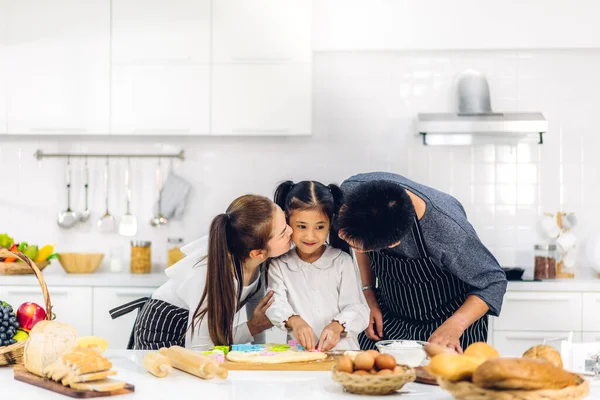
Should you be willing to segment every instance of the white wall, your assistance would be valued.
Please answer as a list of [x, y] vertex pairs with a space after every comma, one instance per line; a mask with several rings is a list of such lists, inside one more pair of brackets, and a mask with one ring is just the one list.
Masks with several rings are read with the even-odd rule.
[[[185, 220], [159, 230], [149, 226], [154, 198], [154, 161], [134, 161], [135, 175], [133, 210], [141, 220], [139, 238], [152, 240], [156, 263], [164, 262], [166, 237], [182, 235], [188, 241], [206, 232], [211, 216], [223, 210], [234, 197], [250, 192], [271, 196], [278, 181], [310, 179], [338, 183], [353, 173], [374, 170], [393, 171], [451, 193], [464, 203], [470, 218], [483, 240], [504, 265], [529, 265], [532, 260], [532, 247], [537, 238], [534, 225], [537, 215], [544, 211], [576, 211], [580, 218], [576, 232], [582, 238], [597, 230], [600, 207], [598, 200], [600, 159], [597, 154], [600, 143], [596, 114], [600, 108], [599, 88], [600, 50], [560, 51], [480, 51], [446, 52], [316, 53], [314, 61], [314, 136], [307, 138], [234, 138], [212, 137], [156, 140], [130, 139], [92, 140], [3, 138], [0, 142], [0, 169], [3, 178], [0, 193], [0, 230], [31, 242], [56, 242], [60, 251], [108, 251], [115, 246], [127, 248], [129, 241], [116, 235], [104, 236], [95, 232], [95, 222], [103, 213], [102, 160], [92, 161], [91, 193], [93, 216], [87, 226], [63, 231], [55, 223], [56, 213], [66, 207], [64, 184], [65, 160], [48, 159], [38, 162], [32, 155], [37, 148], [50, 152], [145, 152], [186, 150], [186, 162], [175, 162], [175, 170], [194, 184]], [[543, 111], [551, 124], [544, 145], [520, 146], [490, 145], [473, 148], [425, 148], [414, 132], [414, 116], [419, 111], [451, 111], [454, 105], [452, 85], [454, 77], [465, 68], [478, 68], [489, 77], [494, 111]], [[112, 166], [111, 213], [124, 214], [123, 160]], [[81, 159], [74, 162], [75, 169], [73, 203], [78, 210], [82, 208]]]

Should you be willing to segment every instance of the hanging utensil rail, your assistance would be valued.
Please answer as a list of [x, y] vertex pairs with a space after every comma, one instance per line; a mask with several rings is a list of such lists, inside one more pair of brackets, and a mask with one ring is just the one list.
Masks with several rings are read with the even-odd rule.
[[168, 154], [91, 154], [79, 153], [81, 154], [73, 153], [45, 153], [41, 150], [37, 150], [34, 155], [38, 160], [42, 160], [44, 158], [70, 157], [72, 158], [77, 157], [100, 158], [168, 158], [177, 158], [181, 160], [185, 159], [184, 151], [182, 149], [179, 153], [173, 154], [174, 153]]

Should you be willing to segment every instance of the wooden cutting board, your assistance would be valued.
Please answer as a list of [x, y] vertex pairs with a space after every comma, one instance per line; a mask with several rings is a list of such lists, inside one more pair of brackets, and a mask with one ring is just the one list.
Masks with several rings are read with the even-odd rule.
[[415, 382], [424, 384], [433, 385], [438, 385], [437, 380], [434, 376], [430, 375], [423, 367], [420, 366], [415, 368], [416, 376], [416, 378]]
[[22, 367], [18, 366], [14, 368], [14, 379], [23, 382], [70, 397], [77, 398], [88, 398], [105, 397], [126, 394], [133, 393], [135, 388], [132, 384], [127, 384], [123, 389], [107, 392], [84, 391], [76, 390], [53, 381], [42, 378], [32, 374]]
[[307, 362], [272, 364], [244, 363], [232, 362], [226, 360], [221, 366], [229, 370], [241, 370], [264, 371], [331, 371], [333, 368], [339, 356], [328, 356], [328, 358], [322, 360]]

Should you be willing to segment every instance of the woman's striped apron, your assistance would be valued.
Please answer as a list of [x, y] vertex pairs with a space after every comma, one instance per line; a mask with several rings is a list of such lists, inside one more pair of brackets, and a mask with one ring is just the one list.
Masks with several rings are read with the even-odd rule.
[[[377, 297], [383, 316], [383, 339], [427, 341], [435, 330], [462, 306], [472, 287], [445, 269], [437, 266], [428, 255], [417, 217], [411, 232], [412, 233], [420, 254], [420, 258], [408, 258], [395, 255], [391, 250], [385, 250], [367, 253], [371, 266], [377, 278]], [[461, 345], [463, 349], [473, 342], [487, 341], [488, 322], [487, 314], [467, 328], [461, 337]], [[363, 331], [359, 337], [360, 349], [373, 349], [376, 342], [368, 338]]]

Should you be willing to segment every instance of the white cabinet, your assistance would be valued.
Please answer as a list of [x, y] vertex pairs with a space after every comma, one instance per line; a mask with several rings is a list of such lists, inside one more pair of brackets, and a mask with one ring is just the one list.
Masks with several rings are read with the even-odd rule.
[[582, 321], [581, 311], [582, 307], [581, 293], [569, 292], [509, 292], [505, 294], [501, 315], [494, 322], [494, 330], [543, 331], [581, 331]]
[[213, 24], [212, 37], [213, 48], [212, 53], [214, 63], [290, 62], [311, 62], [311, 40], [312, 0], [218, 0], [213, 2], [212, 17]]
[[[560, 352], [560, 341], [567, 339], [569, 332], [565, 331], [495, 331], [493, 341], [494, 346], [502, 356], [508, 357], [513, 356], [521, 356], [525, 351], [531, 347], [545, 343], [556, 348]], [[583, 340], [581, 332], [573, 332], [572, 342], [579, 343]]]
[[[7, 66], [8, 50], [6, 33], [6, 29], [0, 29], [0, 134], [6, 133], [6, 123], [7, 119], [6, 110], [6, 98], [7, 93], [6, 84], [8, 79], [7, 74]], [[6, 0], [0, 0], [0, 27], [5, 27], [7, 22], [6, 19], [6, 12], [2, 11], [7, 9]]]
[[111, 134], [144, 135], [208, 135], [210, 130], [209, 119], [210, 79], [209, 65], [172, 65], [170, 66], [115, 66], [113, 70], [112, 91], [112, 111]]
[[49, 2], [41, 2], [32, 0], [6, 1], [1, 11], [6, 19], [6, 93], [7, 127], [8, 133], [23, 134], [107, 134], [109, 126], [109, 74], [110, 2], [103, 0], [60, 0]]
[[311, 117], [312, 101], [312, 64], [237, 65], [214, 65], [212, 85], [212, 135], [306, 135], [311, 133], [312, 121]]
[[143, 297], [149, 297], [154, 292], [155, 288], [108, 288], [94, 288], [93, 291], [94, 300], [93, 305], [93, 329], [94, 335], [105, 338], [107, 340], [110, 349], [126, 349], [138, 311], [134, 311], [130, 313], [113, 320], [109, 313], [111, 309], [124, 304]]
[[600, 308], [600, 293], [583, 293], [583, 301], [582, 299], [583, 307], [583, 331], [600, 331], [600, 314], [598, 311]]
[[[79, 336], [86, 336], [92, 334], [92, 289], [89, 287], [66, 287], [54, 286], [49, 288], [52, 310], [56, 317], [56, 321], [67, 323], [75, 328]], [[7, 286], [0, 289], [0, 299], [6, 301], [13, 306], [16, 311], [20, 305], [26, 302], [33, 302], [45, 308], [45, 304], [40, 286]]]
[[112, 64], [147, 65], [165, 64], [171, 65], [197, 63], [206, 64], [210, 62], [210, 18], [211, 0], [112, 0]]

